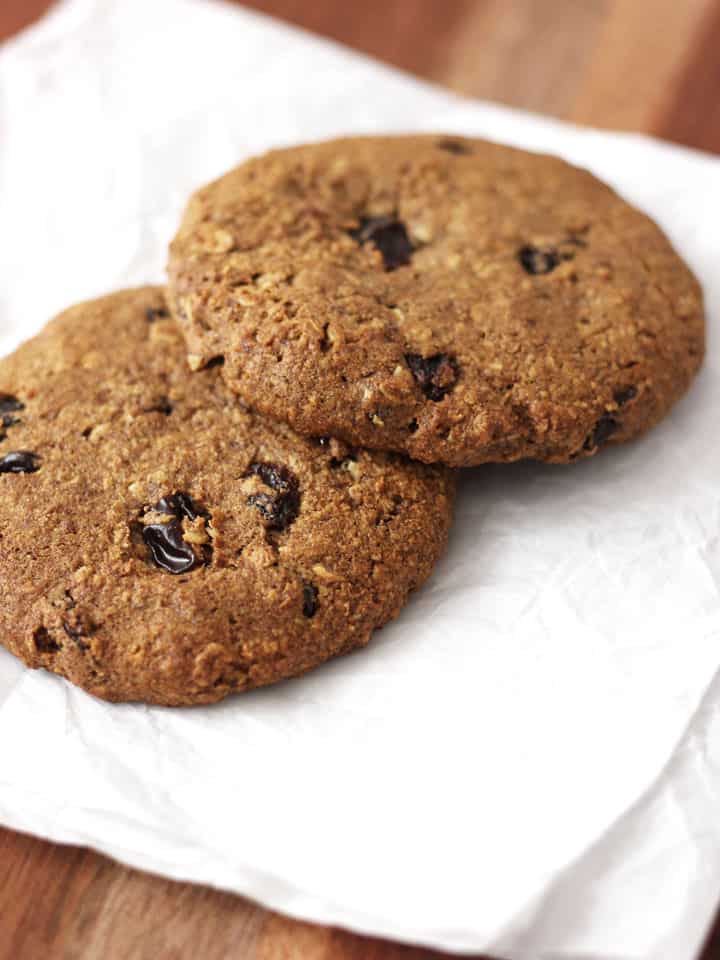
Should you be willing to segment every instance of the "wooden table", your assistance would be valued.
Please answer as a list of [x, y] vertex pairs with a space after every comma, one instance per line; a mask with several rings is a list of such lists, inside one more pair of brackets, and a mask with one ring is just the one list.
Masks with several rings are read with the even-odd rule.
[[[250, 6], [285, 18], [462, 92], [552, 114], [582, 123], [643, 131], [706, 150], [720, 151], [720, 0], [361, 0], [251, 0]], [[155, 878], [117, 865], [90, 851], [58, 846], [0, 829], [0, 960], [230, 960], [418, 960], [442, 955], [283, 919], [235, 896]], [[48, 0], [0, 0], [0, 38], [6, 37], [40, 14]], [[702, 959], [720, 960], [720, 918]]]

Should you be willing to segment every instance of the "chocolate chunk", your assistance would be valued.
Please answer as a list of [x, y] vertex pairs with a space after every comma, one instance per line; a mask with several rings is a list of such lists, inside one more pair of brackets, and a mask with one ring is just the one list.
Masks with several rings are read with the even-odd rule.
[[445, 139], [436, 142], [435, 146], [440, 149], [455, 155], [468, 155], [472, 153], [472, 150], [464, 143], [460, 141], [449, 139]]
[[549, 273], [557, 267], [560, 262], [561, 258], [558, 252], [552, 248], [538, 248], [527, 244], [518, 251], [518, 259], [526, 272], [532, 275], [540, 275]]
[[9, 394], [4, 394], [0, 393], [0, 441], [5, 439], [7, 435], [7, 429], [21, 422], [19, 418], [13, 415], [14, 413], [25, 409], [25, 405], [15, 397]]
[[590, 437], [585, 441], [584, 450], [592, 450], [604, 444], [620, 427], [620, 423], [610, 414], [606, 412], [601, 415], [597, 422]]
[[220, 354], [210, 358], [204, 366], [204, 369], [210, 369], [222, 366], [225, 364], [225, 359], [224, 355]]
[[54, 641], [47, 630], [44, 626], [40, 626], [33, 632], [33, 642], [37, 651], [44, 654], [55, 653], [61, 649], [59, 644]]
[[263, 483], [272, 490], [273, 494], [259, 493], [248, 496], [247, 502], [261, 513], [269, 530], [283, 531], [297, 518], [300, 506], [300, 496], [297, 479], [293, 473], [284, 466], [265, 462], [251, 464], [248, 475], [253, 474], [257, 475]]
[[25, 409], [25, 405], [14, 396], [7, 394], [0, 394], [0, 414], [6, 414], [19, 411]]
[[391, 271], [410, 262], [413, 249], [404, 224], [394, 216], [383, 216], [379, 217], [362, 217], [358, 228], [350, 231], [350, 235], [360, 244], [370, 241], [382, 255], [386, 271]]
[[435, 402], [440, 401], [453, 387], [458, 378], [459, 368], [455, 359], [443, 353], [438, 353], [426, 358], [419, 354], [407, 353], [405, 359], [414, 378], [427, 398]]
[[315, 614], [319, 606], [318, 595], [318, 588], [311, 583], [305, 582], [303, 585], [303, 605], [302, 609], [303, 615], [307, 618], [312, 618]]
[[[170, 573], [177, 574], [188, 572], [201, 564], [190, 544], [183, 539], [182, 518], [193, 521], [199, 517], [209, 518], [209, 514], [197, 506], [188, 493], [176, 492], [159, 500], [152, 509], [156, 513], [169, 515], [173, 518], [165, 523], [152, 523], [143, 526], [142, 535], [144, 541], [150, 550], [152, 558], [156, 565]], [[203, 549], [205, 563], [210, 563], [212, 548]]]
[[153, 323], [160, 318], [168, 318], [169, 314], [168, 310], [164, 308], [148, 308], [145, 312], [145, 318], [148, 323]]
[[634, 386], [629, 386], [623, 389], [616, 390], [614, 394], [614, 401], [620, 406], [622, 406], [637, 396], [637, 388]]
[[36, 472], [39, 468], [40, 458], [37, 454], [27, 451], [15, 451], [7, 454], [0, 459], [0, 473], [31, 473]]
[[154, 507], [155, 512], [172, 515], [179, 519], [186, 518], [193, 521], [199, 517], [209, 518], [209, 513], [199, 507], [188, 494], [181, 492], [175, 492], [174, 494], [161, 498]]
[[187, 572], [193, 569], [198, 565], [198, 561], [191, 546], [183, 540], [183, 530], [180, 523], [176, 518], [164, 524], [151, 524], [144, 526], [142, 534], [145, 542], [151, 551], [152, 559], [158, 567], [172, 574], [179, 574]]

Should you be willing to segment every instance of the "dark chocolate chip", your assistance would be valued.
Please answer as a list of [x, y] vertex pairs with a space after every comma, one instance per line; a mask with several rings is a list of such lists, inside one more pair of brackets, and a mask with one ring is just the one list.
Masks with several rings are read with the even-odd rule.
[[417, 419], [413, 418], [413, 419], [408, 425], [408, 430], [411, 434], [417, 432], [419, 427]]
[[0, 459], [0, 473], [31, 473], [36, 472], [39, 468], [40, 456], [34, 453], [27, 451], [15, 451], [7, 454]]
[[456, 360], [447, 354], [439, 353], [426, 358], [419, 354], [407, 353], [404, 357], [414, 378], [427, 398], [435, 402], [440, 401], [453, 387], [458, 378], [459, 370]]
[[594, 428], [592, 433], [586, 440], [584, 446], [584, 450], [592, 450], [603, 445], [620, 427], [620, 423], [610, 414], [606, 412], [601, 415]]
[[[156, 565], [170, 573], [177, 574], [188, 572], [201, 564], [190, 544], [183, 539], [182, 519], [194, 520], [200, 517], [208, 518], [209, 514], [197, 506], [190, 496], [182, 492], [176, 492], [159, 500], [152, 509], [157, 513], [169, 515], [173, 518], [165, 523], [154, 523], [143, 526], [142, 535], [144, 541], [150, 550], [152, 558]], [[210, 563], [212, 548], [207, 544], [203, 549], [205, 564]]]
[[436, 142], [435, 146], [440, 149], [455, 155], [468, 155], [472, 153], [472, 151], [468, 145], [458, 140], [445, 139]]
[[13, 395], [0, 393], [0, 441], [5, 439], [7, 435], [7, 429], [22, 422], [13, 414], [26, 408], [25, 405]]
[[147, 308], [145, 312], [145, 318], [148, 323], [153, 323], [160, 318], [167, 318], [169, 315], [168, 310], [164, 308]]
[[614, 401], [620, 406], [622, 406], [637, 396], [637, 388], [634, 386], [628, 386], [628, 387], [616, 390], [614, 394]]
[[40, 626], [33, 632], [33, 642], [37, 651], [44, 654], [57, 652], [61, 649], [60, 645], [53, 640], [48, 631], [44, 626]]
[[26, 406], [13, 395], [1, 393], [0, 396], [0, 414], [5, 414], [24, 410]]
[[560, 256], [556, 250], [552, 248], [539, 248], [531, 245], [527, 245], [518, 250], [518, 259], [526, 272], [532, 275], [540, 275], [549, 273], [557, 267], [560, 262]]
[[218, 367], [223, 366], [225, 362], [225, 356], [221, 354], [210, 358], [204, 366], [204, 369], [210, 369]]
[[272, 490], [274, 494], [259, 493], [248, 496], [247, 503], [259, 511], [265, 520], [269, 530], [284, 531], [297, 518], [300, 506], [300, 496], [297, 477], [285, 466], [264, 462], [250, 464], [249, 474], [257, 475], [263, 483]]
[[315, 614], [319, 606], [318, 595], [318, 591], [317, 587], [310, 583], [306, 582], [303, 585], [303, 605], [302, 609], [303, 615], [307, 618], [312, 618]]
[[198, 565], [198, 561], [191, 546], [183, 540], [183, 530], [180, 523], [176, 518], [164, 524], [151, 524], [144, 526], [142, 533], [145, 542], [151, 551], [152, 559], [158, 567], [172, 574], [179, 574], [187, 572], [193, 569]]
[[153, 508], [156, 512], [171, 515], [179, 519], [186, 518], [193, 521], [199, 517], [209, 518], [209, 513], [198, 506], [189, 495], [183, 492], [175, 492], [174, 494], [161, 498]]
[[361, 217], [359, 227], [350, 231], [350, 235], [360, 244], [371, 242], [382, 254], [385, 270], [391, 271], [410, 262], [413, 249], [403, 222], [393, 216], [383, 216], [379, 217]]

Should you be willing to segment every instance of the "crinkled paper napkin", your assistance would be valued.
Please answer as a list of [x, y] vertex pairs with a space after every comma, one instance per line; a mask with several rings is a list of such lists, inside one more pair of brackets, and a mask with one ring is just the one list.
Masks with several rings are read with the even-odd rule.
[[166, 247], [189, 191], [261, 148], [353, 132], [436, 130], [482, 136], [558, 154], [590, 168], [659, 220], [704, 282], [710, 325], [710, 353], [698, 383], [663, 424], [642, 441], [564, 469], [524, 463], [465, 472], [449, 551], [430, 582], [368, 648], [298, 679], [212, 707], [180, 710], [102, 704], [54, 676], [28, 671], [0, 652], [0, 821], [56, 841], [85, 844], [141, 869], [232, 890], [298, 917], [461, 952], [483, 951], [517, 959], [686, 960], [696, 955], [720, 894], [720, 369], [714, 326], [720, 313], [720, 160], [637, 136], [601, 133], [455, 97], [326, 42], [239, 9], [198, 0], [72, 0], [0, 50], [0, 349], [9, 350], [66, 305], [119, 287], [162, 280]]

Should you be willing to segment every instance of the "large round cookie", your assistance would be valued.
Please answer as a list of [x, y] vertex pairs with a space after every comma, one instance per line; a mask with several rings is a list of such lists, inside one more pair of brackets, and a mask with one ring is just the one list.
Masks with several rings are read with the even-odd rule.
[[451, 516], [453, 477], [449, 471], [412, 463], [398, 456], [354, 451], [334, 441], [310, 441], [243, 408], [226, 388], [217, 369], [190, 373], [180, 333], [165, 310], [160, 289], [141, 289], [72, 307], [0, 365], [0, 408], [3, 436], [0, 446], [0, 641], [29, 665], [57, 671], [97, 696], [112, 700], [140, 700], [169, 705], [217, 701], [228, 694], [298, 674], [335, 655], [367, 643], [372, 630], [396, 615], [410, 592], [428, 576], [445, 543]]
[[327, 433], [370, 448], [404, 451], [416, 459], [459, 466], [529, 457], [559, 463], [595, 453], [604, 444], [628, 440], [658, 421], [688, 386], [702, 359], [704, 335], [702, 300], [696, 281], [657, 226], [594, 177], [559, 160], [480, 141], [441, 136], [349, 139], [273, 152], [249, 161], [193, 196], [169, 256], [170, 296], [196, 368], [222, 355], [227, 382], [247, 402], [310, 435]]

